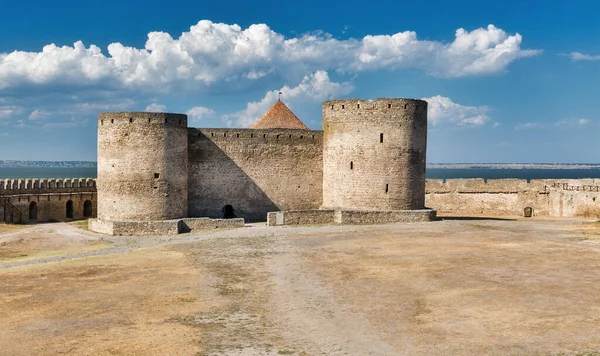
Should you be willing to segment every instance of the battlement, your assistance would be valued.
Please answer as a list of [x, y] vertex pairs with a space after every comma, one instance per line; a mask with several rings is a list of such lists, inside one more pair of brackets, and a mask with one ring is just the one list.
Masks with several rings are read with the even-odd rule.
[[422, 100], [416, 99], [392, 98], [378, 98], [374, 100], [348, 99], [324, 101], [322, 105], [324, 111], [362, 111], [397, 111], [399, 110], [420, 111], [427, 112], [427, 102]]
[[42, 194], [57, 193], [68, 193], [91, 192], [96, 191], [96, 179], [90, 178], [60, 178], [56, 179], [52, 178], [28, 178], [26, 179], [0, 179], [0, 195]]
[[323, 131], [317, 130], [283, 129], [221, 129], [189, 128], [187, 134], [191, 137], [196, 137], [201, 140], [207, 140], [223, 142], [224, 141], [249, 141], [264, 142], [299, 143], [322, 142], [323, 135]]
[[529, 191], [546, 192], [551, 189], [566, 187], [582, 186], [586, 187], [600, 185], [600, 180], [596, 179], [515, 179], [510, 178], [506, 179], [494, 179], [472, 178], [466, 179], [462, 178], [454, 179], [426, 179], [426, 189], [428, 193], [441, 192], [512, 192]]
[[133, 124], [138, 125], [155, 125], [159, 124], [171, 126], [187, 127], [187, 115], [183, 114], [167, 113], [143, 112], [107, 112], [98, 114], [98, 126], [111, 125], [129, 125]]

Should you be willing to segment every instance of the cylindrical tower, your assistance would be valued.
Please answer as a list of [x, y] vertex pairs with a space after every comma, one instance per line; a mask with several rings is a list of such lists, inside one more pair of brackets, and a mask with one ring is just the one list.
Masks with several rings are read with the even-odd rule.
[[116, 113], [101, 113], [98, 117], [98, 179], [97, 183], [98, 201], [98, 218], [105, 220], [161, 220], [182, 218], [187, 217], [188, 201], [188, 174], [187, 170], [188, 150], [187, 116], [182, 114], [135, 112], [120, 112]]
[[323, 209], [366, 210], [385, 211], [423, 209], [425, 198], [425, 179], [427, 120], [427, 103], [421, 100], [407, 99], [378, 99], [373, 101], [367, 100], [349, 99], [323, 102], [322, 112], [324, 136], [323, 159]]

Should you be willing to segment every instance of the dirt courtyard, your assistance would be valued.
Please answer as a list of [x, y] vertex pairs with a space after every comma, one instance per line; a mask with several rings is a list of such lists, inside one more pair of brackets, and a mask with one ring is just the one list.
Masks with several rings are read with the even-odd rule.
[[62, 222], [23, 227], [0, 226], [0, 355], [600, 355], [600, 223], [570, 220], [528, 219], [458, 219], [425, 223], [372, 226], [272, 227], [256, 224], [239, 229], [159, 237], [111, 237], [95, 234]]

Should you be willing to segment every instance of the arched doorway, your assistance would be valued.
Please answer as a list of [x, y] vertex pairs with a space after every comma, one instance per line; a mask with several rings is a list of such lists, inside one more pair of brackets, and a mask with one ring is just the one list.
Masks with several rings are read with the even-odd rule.
[[74, 213], [73, 207], [73, 203], [70, 199], [66, 204], [66, 218], [69, 219], [73, 219]]
[[525, 207], [524, 210], [524, 217], [532, 217], [533, 215], [533, 208], [531, 207]]
[[234, 212], [235, 211], [232, 205], [227, 204], [222, 208], [223, 218], [226, 219], [230, 219], [235, 217]]
[[37, 203], [32, 201], [29, 205], [29, 221], [33, 221], [33, 222], [37, 221], [38, 212], [38, 208]]
[[85, 200], [83, 208], [83, 215], [85, 218], [89, 218], [93, 216], [93, 211], [92, 202], [89, 200]]

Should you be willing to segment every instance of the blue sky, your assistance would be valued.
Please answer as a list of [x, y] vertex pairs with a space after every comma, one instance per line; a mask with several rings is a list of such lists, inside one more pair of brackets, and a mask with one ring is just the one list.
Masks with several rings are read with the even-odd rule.
[[103, 111], [162, 111], [188, 113], [191, 127], [247, 127], [271, 106], [281, 89], [284, 100], [311, 129], [321, 128], [321, 102], [333, 98], [411, 97], [429, 101], [428, 162], [531, 162], [598, 163], [600, 116], [597, 103], [600, 91], [600, 3], [589, 1], [557, 2], [539, 1], [442, 1], [412, 2], [390, 1], [298, 2], [130, 1], [126, 3], [106, 1], [4, 2], [0, 10], [0, 159], [47, 160], [96, 160], [96, 115]]

